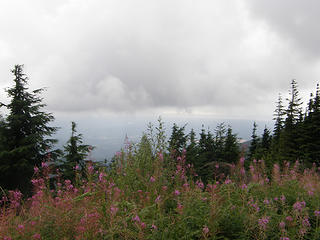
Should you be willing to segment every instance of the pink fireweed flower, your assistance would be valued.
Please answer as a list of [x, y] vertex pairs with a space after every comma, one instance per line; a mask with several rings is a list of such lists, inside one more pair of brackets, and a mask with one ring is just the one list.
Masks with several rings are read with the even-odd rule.
[[302, 212], [303, 207], [304, 209], [306, 205], [305, 201], [300, 201], [302, 202], [297, 202], [293, 205], [293, 209], [300, 212], [301, 210]]
[[310, 190], [309, 189], [308, 194], [309, 196], [313, 196], [314, 194], [314, 192]]
[[269, 222], [270, 217], [266, 216], [267, 217], [263, 217], [260, 219], [258, 221], [259, 226], [264, 230], [266, 230], [267, 226], [267, 225]]
[[204, 226], [202, 230], [204, 235], [207, 235], [209, 232], [209, 228], [206, 226]]
[[162, 186], [162, 190], [165, 191], [167, 190], [167, 186]]
[[224, 183], [227, 184], [229, 184], [233, 182], [229, 179], [226, 179]]
[[40, 240], [41, 239], [41, 235], [38, 233], [37, 233], [33, 235], [33, 239]]
[[106, 182], [104, 178], [105, 177], [107, 176], [104, 172], [100, 172], [99, 175], [99, 181], [102, 182]]
[[156, 180], [152, 175], [150, 178], [150, 182], [155, 182]]
[[315, 209], [314, 214], [316, 217], [320, 217], [320, 210], [316, 210]]
[[241, 189], [245, 190], [246, 188], [247, 190], [247, 185], [245, 184], [244, 183], [241, 187]]
[[198, 187], [198, 188], [203, 189], [204, 187], [204, 186], [203, 182], [198, 180], [197, 182], [196, 180], [196, 183]]
[[176, 196], [180, 195], [180, 191], [179, 190], [175, 190], [174, 193]]
[[305, 219], [302, 220], [302, 226], [306, 227], [310, 227], [310, 223], [308, 217], [307, 216], [303, 218]]
[[294, 220], [293, 219], [291, 216], [287, 216], [286, 219], [286, 221], [290, 222]]
[[132, 221], [139, 222], [141, 221], [138, 215], [136, 215], [133, 219], [132, 217]]
[[243, 166], [245, 159], [244, 157], [243, 157], [240, 158], [240, 162]]
[[146, 228], [146, 224], [143, 222], [142, 221], [140, 225], [142, 229], [145, 229]]
[[35, 166], [34, 168], [34, 172], [35, 174], [39, 173], [39, 168]]
[[281, 221], [279, 224], [280, 229], [284, 229], [285, 227], [285, 222]]
[[110, 209], [110, 211], [113, 216], [117, 214], [115, 213], [117, 213], [119, 209], [117, 207], [113, 206], [111, 206]]
[[280, 240], [290, 240], [290, 238], [288, 237], [280, 237]]
[[215, 167], [217, 169], [219, 169], [219, 164], [216, 164]]
[[284, 203], [286, 199], [284, 195], [281, 195], [280, 200]]
[[180, 203], [177, 204], [177, 209], [181, 212], [183, 209], [183, 205]]
[[155, 230], [157, 230], [158, 229], [156, 225], [152, 224], [151, 228]]
[[163, 154], [160, 152], [159, 151], [158, 156], [160, 161], [163, 161]]
[[91, 165], [90, 166], [89, 164], [88, 169], [89, 174], [93, 174], [94, 167]]
[[155, 200], [155, 204], [156, 203], [160, 202], [161, 196], [159, 194]]
[[78, 165], [76, 165], [75, 168], [76, 171], [80, 170], [80, 166]]
[[267, 199], [266, 198], [263, 202], [265, 203], [263, 204], [269, 205], [270, 203], [271, 202]]
[[19, 224], [17, 228], [19, 232], [23, 232], [25, 230], [25, 226], [23, 224]]
[[41, 165], [42, 168], [47, 168], [48, 166], [46, 162], [42, 162]]

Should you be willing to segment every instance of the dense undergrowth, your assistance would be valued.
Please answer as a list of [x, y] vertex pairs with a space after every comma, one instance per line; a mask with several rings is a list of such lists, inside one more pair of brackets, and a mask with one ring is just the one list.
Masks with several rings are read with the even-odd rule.
[[[263, 160], [245, 164], [244, 157], [235, 165], [230, 165], [230, 175], [221, 179], [218, 175], [205, 185], [197, 177], [183, 155], [174, 160], [166, 153], [152, 151], [149, 145], [142, 142], [137, 148], [129, 147], [115, 156], [114, 163], [108, 168], [97, 168], [91, 165], [87, 165], [87, 176], [84, 180], [78, 173], [75, 181], [65, 180], [57, 173], [53, 183], [51, 166], [44, 162], [41, 169], [36, 168], [32, 182], [34, 186], [34, 192], [31, 198], [24, 200], [19, 191], [12, 191], [1, 199], [0, 226], [0, 239], [146, 239], [314, 239], [320, 239], [320, 185], [319, 170], [315, 166], [311, 169], [302, 169], [297, 161], [293, 166], [288, 163], [281, 167], [274, 165], [272, 175], [268, 177]], [[243, 165], [251, 165], [247, 170]], [[219, 171], [219, 163], [215, 169]]]

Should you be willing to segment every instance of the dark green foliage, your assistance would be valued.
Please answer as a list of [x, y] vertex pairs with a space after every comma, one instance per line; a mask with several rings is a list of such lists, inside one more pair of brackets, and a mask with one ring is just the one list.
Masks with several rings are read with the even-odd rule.
[[189, 142], [186, 149], [186, 159], [187, 163], [194, 165], [195, 165], [196, 162], [198, 158], [199, 149], [197, 144], [196, 135], [193, 129], [192, 129], [188, 136]]
[[66, 179], [74, 180], [75, 176], [75, 169], [77, 165], [83, 176], [84, 175], [85, 165], [85, 158], [86, 158], [88, 154], [93, 148], [92, 146], [83, 144], [82, 135], [83, 134], [77, 134], [76, 127], [76, 123], [72, 121], [71, 126], [71, 136], [67, 143], [64, 147], [65, 156], [65, 160], [62, 166], [62, 168], [63, 174]]
[[240, 156], [240, 151], [236, 134], [233, 134], [232, 132], [232, 128], [229, 126], [227, 130], [227, 132], [224, 147], [224, 162], [231, 163], [235, 163], [239, 160]]
[[251, 160], [257, 157], [256, 154], [257, 154], [257, 150], [259, 146], [259, 137], [258, 137], [256, 132], [257, 130], [257, 126], [256, 122], [254, 122], [253, 127], [251, 138], [251, 141], [249, 149], [249, 159]]
[[286, 118], [284, 124], [284, 128], [281, 133], [279, 143], [281, 159], [293, 162], [297, 160], [299, 156], [300, 137], [300, 133], [299, 128], [301, 126], [302, 118], [302, 110], [301, 106], [302, 104], [300, 96], [299, 98], [299, 93], [296, 80], [292, 80], [291, 84], [291, 88], [289, 92], [290, 97], [287, 99], [288, 103], [288, 107], [286, 111]]
[[55, 157], [56, 152], [49, 152], [56, 140], [48, 138], [56, 132], [56, 128], [48, 125], [54, 118], [50, 113], [46, 113], [42, 110], [45, 106], [39, 96], [44, 89], [39, 89], [29, 92], [26, 86], [28, 78], [23, 74], [23, 65], [16, 65], [12, 72], [14, 76], [14, 86], [6, 90], [11, 101], [8, 105], [0, 104], [10, 110], [8, 115], [2, 123], [1, 130], [1, 145], [2, 150], [0, 153], [0, 183], [2, 187], [9, 189], [15, 189], [17, 188], [26, 193], [30, 191], [30, 180], [33, 174], [33, 170], [34, 166], [40, 166], [41, 162], [46, 160], [44, 155], [51, 153], [51, 157]]
[[174, 124], [172, 128], [172, 132], [171, 136], [169, 140], [169, 149], [171, 154], [174, 159], [182, 154], [183, 150], [186, 149], [187, 141], [187, 135], [185, 135], [184, 130], [185, 132], [185, 127], [186, 125], [182, 127], [178, 127], [174, 122]]

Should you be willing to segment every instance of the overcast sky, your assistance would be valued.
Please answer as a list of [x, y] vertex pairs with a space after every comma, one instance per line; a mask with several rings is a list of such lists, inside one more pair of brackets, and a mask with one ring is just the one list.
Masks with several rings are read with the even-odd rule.
[[30, 88], [48, 87], [44, 97], [50, 111], [56, 114], [101, 115], [142, 114], [204, 116], [220, 118], [253, 119], [271, 119], [279, 91], [286, 97], [292, 78], [297, 80], [301, 94], [306, 102], [310, 93], [314, 91], [320, 75], [320, 32], [319, 28], [320, 16], [320, 1], [316, 0], [238, 0], [109, 0], [0, 0], [0, 100], [7, 101], [3, 88], [13, 85], [10, 70], [16, 64], [25, 64], [25, 73], [30, 77]]

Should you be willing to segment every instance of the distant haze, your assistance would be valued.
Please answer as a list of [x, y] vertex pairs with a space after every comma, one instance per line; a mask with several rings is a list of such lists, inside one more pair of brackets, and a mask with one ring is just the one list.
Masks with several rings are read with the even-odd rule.
[[[79, 119], [78, 124], [78, 133], [82, 133], [86, 144], [94, 145], [96, 147], [90, 156], [97, 161], [103, 161], [106, 157], [109, 161], [113, 157], [115, 153], [124, 147], [125, 138], [127, 135], [129, 142], [138, 143], [143, 133], [146, 132], [148, 123], [150, 122], [155, 126], [157, 126], [157, 118], [151, 119], [147, 119], [139, 117], [129, 117], [123, 116], [119, 118], [117, 117], [86, 119]], [[226, 126], [230, 125], [239, 138], [249, 140], [252, 132], [253, 121], [249, 120], [220, 120], [208, 118], [188, 118], [166, 117], [162, 119], [165, 125], [167, 138], [169, 139], [173, 123], [177, 123], [181, 127], [187, 124], [185, 133], [188, 134], [193, 127], [198, 137], [203, 125], [206, 130], [210, 130], [213, 134], [218, 123], [225, 122]], [[55, 122], [57, 126], [61, 127], [56, 136], [59, 141], [59, 146], [64, 145], [70, 136], [71, 132], [71, 122], [62, 117]], [[273, 123], [269, 121], [258, 121], [258, 133], [261, 134], [266, 125], [272, 132]]]

